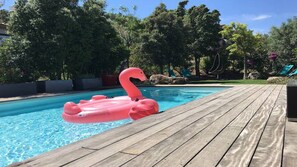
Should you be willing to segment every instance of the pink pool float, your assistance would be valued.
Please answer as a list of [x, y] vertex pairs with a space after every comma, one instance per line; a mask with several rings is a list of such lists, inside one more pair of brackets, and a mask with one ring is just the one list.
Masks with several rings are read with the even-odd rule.
[[62, 115], [63, 119], [68, 122], [77, 123], [85, 123], [104, 122], [120, 120], [130, 118], [136, 120], [152, 114], [158, 113], [159, 109], [158, 103], [152, 99], [148, 99], [143, 96], [141, 92], [130, 80], [130, 78], [136, 78], [142, 81], [147, 80], [147, 79], [143, 71], [139, 68], [131, 67], [121, 72], [119, 79], [120, 82], [125, 91], [127, 92], [128, 96], [120, 96], [112, 98], [102, 95], [97, 95], [93, 96], [91, 100], [82, 100], [77, 104], [71, 102], [67, 102], [64, 106], [64, 111]]

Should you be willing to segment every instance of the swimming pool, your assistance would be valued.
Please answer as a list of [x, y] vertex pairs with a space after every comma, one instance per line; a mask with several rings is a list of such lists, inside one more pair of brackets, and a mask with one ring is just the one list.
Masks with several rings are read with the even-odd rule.
[[[24, 160], [31, 157], [54, 149], [91, 136], [122, 125], [132, 121], [129, 119], [107, 123], [85, 124], [74, 124], [65, 122], [61, 117], [63, 110], [63, 106], [65, 102], [70, 101], [77, 102], [82, 99], [90, 99], [92, 95], [103, 94], [110, 97], [115, 96], [126, 95], [123, 89], [113, 89], [111, 90], [107, 90], [82, 93], [59, 96], [16, 101], [0, 103], [0, 166], [4, 166], [16, 162]], [[144, 96], [154, 99], [159, 103], [160, 111], [163, 111], [168, 109], [211, 94], [227, 88], [219, 87], [190, 87], [186, 88], [182, 87], [146, 87], [140, 89]]]

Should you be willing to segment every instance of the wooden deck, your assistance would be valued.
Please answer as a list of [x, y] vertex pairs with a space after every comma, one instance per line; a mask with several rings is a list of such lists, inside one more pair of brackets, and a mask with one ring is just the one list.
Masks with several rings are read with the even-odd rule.
[[105, 166], [109, 167], [116, 166], [132, 167], [157, 166], [192, 166], [196, 167], [227, 166], [265, 166], [269, 167], [280, 166], [292, 167], [297, 165], [297, 123], [288, 122], [286, 119], [286, 86], [267, 85], [263, 86], [258, 85], [250, 86], [237, 86], [192, 102], [140, 120], [132, 123], [72, 144], [12, 165], [13, 166], [67, 166], [71, 167], [100, 166]]

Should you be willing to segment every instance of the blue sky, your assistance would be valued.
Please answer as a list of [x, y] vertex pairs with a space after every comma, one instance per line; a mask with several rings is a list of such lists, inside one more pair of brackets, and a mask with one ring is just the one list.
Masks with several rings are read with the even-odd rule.
[[[271, 27], [275, 26], [279, 27], [282, 22], [286, 22], [288, 18], [292, 18], [293, 16], [297, 16], [297, 0], [189, 0], [187, 7], [188, 8], [194, 5], [199, 6], [200, 4], [204, 4], [212, 10], [216, 9], [220, 11], [221, 15], [221, 24], [228, 24], [233, 21], [247, 24], [248, 28], [260, 33], [268, 33]], [[107, 0], [107, 8], [108, 12], [111, 8], [117, 9], [121, 6], [132, 8], [135, 4], [137, 6], [137, 10], [135, 14], [137, 17], [142, 18], [149, 16], [154, 10], [161, 2], [165, 4], [168, 9], [174, 9], [177, 7], [179, 0]], [[7, 9], [14, 4], [14, 0], [6, 0], [5, 3], [4, 8]]]

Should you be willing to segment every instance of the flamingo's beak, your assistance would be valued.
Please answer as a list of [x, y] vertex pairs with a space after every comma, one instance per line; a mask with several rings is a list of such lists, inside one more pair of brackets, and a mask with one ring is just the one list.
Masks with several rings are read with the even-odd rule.
[[148, 80], [148, 78], [144, 75], [139, 79], [142, 81]]

